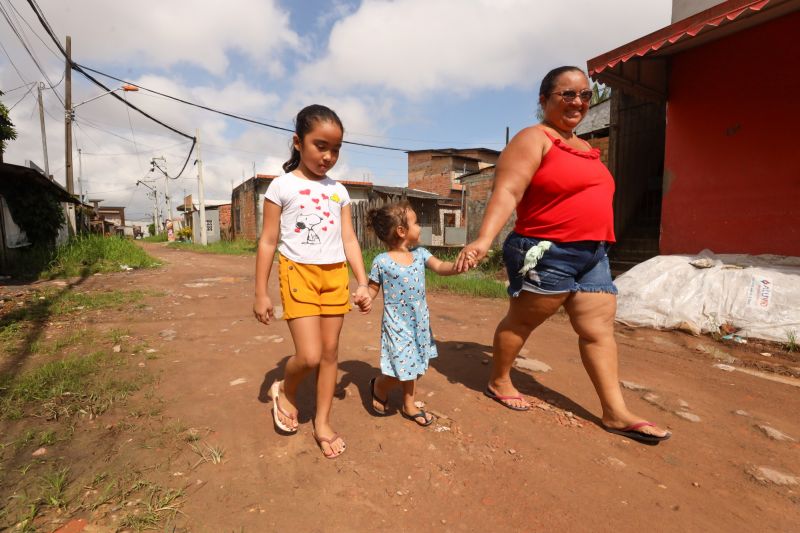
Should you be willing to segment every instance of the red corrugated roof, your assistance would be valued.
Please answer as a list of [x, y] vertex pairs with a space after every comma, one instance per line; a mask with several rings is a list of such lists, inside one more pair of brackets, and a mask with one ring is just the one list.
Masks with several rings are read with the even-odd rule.
[[675, 44], [734, 21], [760, 11], [770, 4], [778, 4], [785, 3], [780, 0], [729, 0], [661, 29], [588, 61], [587, 65], [590, 76], [598, 74], [608, 68], [612, 68], [621, 62], [626, 62], [632, 58], [644, 56]]

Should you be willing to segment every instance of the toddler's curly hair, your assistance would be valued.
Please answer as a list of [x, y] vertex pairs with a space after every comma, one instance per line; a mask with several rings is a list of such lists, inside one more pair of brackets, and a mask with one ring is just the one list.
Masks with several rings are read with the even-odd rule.
[[401, 238], [397, 235], [396, 228], [401, 227], [408, 228], [407, 213], [411, 207], [408, 201], [401, 201], [396, 203], [386, 204], [378, 208], [370, 209], [367, 214], [367, 222], [368, 226], [382, 242], [389, 246], [394, 246]]

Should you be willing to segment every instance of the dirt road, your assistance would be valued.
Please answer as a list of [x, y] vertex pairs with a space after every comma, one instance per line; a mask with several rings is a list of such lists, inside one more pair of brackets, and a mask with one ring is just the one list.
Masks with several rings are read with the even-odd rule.
[[[340, 354], [340, 393], [334, 403], [334, 425], [347, 440], [347, 453], [335, 460], [325, 460], [311, 437], [312, 387], [308, 382], [301, 400], [301, 428], [296, 436], [282, 437], [273, 430], [266, 392], [293, 348], [285, 322], [266, 327], [251, 316], [254, 262], [252, 257], [201, 255], [145, 243], [148, 252], [166, 261], [162, 269], [92, 277], [91, 287], [134, 286], [162, 291], [164, 296], [150, 298], [150, 309], [111, 318], [104, 327], [125, 326], [133, 337], [146, 339], [161, 357], [144, 363], [159, 378], [155, 393], [163, 402], [162, 421], [176, 421], [200, 431], [208, 450], [225, 450], [220, 464], [199, 463], [187, 446], [142, 445], [139, 432], [130, 437], [121, 431], [103, 457], [106, 462], [134, 461], [153, 465], [149, 475], [188, 488], [177, 522], [178, 530], [218, 532], [313, 531], [796, 531], [800, 516], [800, 468], [800, 387], [715, 367], [721, 354], [739, 357], [735, 348], [679, 333], [619, 328], [621, 379], [631, 382], [624, 393], [633, 410], [674, 431], [673, 439], [658, 446], [644, 446], [603, 431], [598, 425], [599, 404], [577, 354], [576, 339], [564, 317], [552, 318], [532, 336], [522, 354], [552, 367], [549, 372], [514, 371], [515, 384], [538, 406], [525, 414], [504, 409], [483, 396], [494, 327], [504, 312], [506, 302], [436, 293], [428, 297], [440, 354], [420, 384], [419, 396], [440, 418], [432, 428], [422, 429], [398, 416], [374, 419], [367, 410], [368, 382], [378, 368], [381, 301], [369, 316], [352, 313], [345, 318]], [[100, 525], [112, 525], [114, 516], [86, 515]], [[101, 418], [99, 424], [119, 425], [124, 416]], [[270, 293], [279, 301], [273, 278]]]

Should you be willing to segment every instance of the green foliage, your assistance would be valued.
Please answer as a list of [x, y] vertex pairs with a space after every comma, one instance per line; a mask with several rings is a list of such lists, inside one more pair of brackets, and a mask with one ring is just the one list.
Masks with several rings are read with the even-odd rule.
[[105, 237], [97, 235], [86, 235], [73, 238], [66, 244], [58, 249], [48, 269], [42, 273], [42, 277], [53, 278], [91, 275], [100, 272], [117, 272], [126, 268], [149, 268], [157, 266], [159, 263], [131, 240], [120, 237]]
[[[13, 140], [17, 138], [17, 132], [9, 116], [9, 111], [4, 104], [0, 101], [0, 152], [4, 152], [8, 140]], [[3, 95], [2, 91], [0, 91], [0, 95]]]
[[148, 230], [149, 236], [154, 236], [155, 234], [155, 225], [154, 223], [150, 223], [148, 226]]
[[193, 231], [191, 227], [187, 226], [184, 226], [176, 233], [177, 237], [181, 238], [183, 240], [188, 240], [192, 239], [193, 235]]
[[57, 197], [50, 192], [36, 187], [26, 186], [18, 180], [0, 180], [0, 193], [5, 199], [14, 221], [26, 234], [29, 241], [35, 246], [49, 246], [54, 242], [60, 228], [65, 222], [64, 210]]

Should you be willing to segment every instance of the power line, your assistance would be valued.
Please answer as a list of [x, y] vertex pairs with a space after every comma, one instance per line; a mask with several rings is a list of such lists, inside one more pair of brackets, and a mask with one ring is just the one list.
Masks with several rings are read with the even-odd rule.
[[15, 108], [13, 107], [15, 107], [30, 94], [32, 90], [35, 86], [35, 84], [31, 84], [31, 85], [28, 89], [19, 100], [8, 109], [9, 112]]
[[[132, 85], [138, 88], [181, 103], [238, 120], [262, 126], [269, 128], [294, 134], [294, 129], [284, 127], [253, 119], [193, 102], [148, 88], [116, 77], [86, 66], [78, 65], [81, 68], [120, 82]], [[346, 144], [392, 151], [405, 152], [409, 151], [408, 149], [370, 144], [344, 140], [343, 143]]]
[[35, 31], [31, 25], [27, 20], [14, 5], [11, 0], [7, 0], [7, 2], [16, 13], [19, 18], [26, 24], [31, 31], [39, 40], [43, 45], [56, 59], [60, 60], [61, 56], [56, 52], [49, 47], [44, 39]]
[[56, 45], [60, 52], [69, 63], [70, 68], [79, 72], [95, 84], [107, 91], [114, 98], [151, 120], [181, 136], [191, 140], [192, 144], [182, 167], [175, 179], [183, 173], [187, 166], [196, 143], [196, 138], [180, 131], [150, 115], [133, 104], [122, 98], [107, 87], [101, 82], [89, 74], [78, 64], [67, 57], [67, 53], [56, 36], [55, 33], [35, 0], [27, 0], [37, 17], [39, 21], [51, 39]]
[[[47, 74], [26, 38], [23, 31], [16, 26], [12, 21], [11, 16], [2, 4], [0, 4], [0, 11], [11, 29], [17, 37], [25, 50], [33, 61], [37, 68], [44, 77], [51, 89], [55, 88], [54, 84]], [[56, 93], [60, 101], [61, 97]]]
[[36, 82], [28, 82], [24, 84], [19, 86], [12, 89], [3, 91], [3, 94], [6, 95], [20, 89], [28, 86], [35, 83]]
[[31, 82], [27, 82], [25, 78], [12, 60], [10, 55], [3, 44], [0, 41], [0, 46], [14, 69], [17, 73], [20, 79], [27, 84], [28, 83], [33, 83]]

